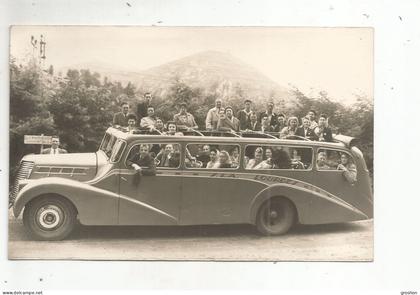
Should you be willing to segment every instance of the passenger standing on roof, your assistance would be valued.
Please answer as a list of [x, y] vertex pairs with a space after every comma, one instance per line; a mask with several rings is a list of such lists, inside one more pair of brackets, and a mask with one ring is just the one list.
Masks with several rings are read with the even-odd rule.
[[128, 120], [128, 125], [127, 130], [129, 133], [133, 133], [134, 131], [138, 130], [137, 125], [137, 119], [135, 114], [130, 114], [127, 116]]
[[257, 115], [253, 110], [250, 115], [250, 120], [246, 129], [246, 130], [251, 131], [260, 131], [261, 129], [261, 125], [258, 121], [257, 119]]
[[284, 114], [279, 114], [277, 118], [277, 124], [274, 129], [274, 132], [280, 132], [285, 126], [286, 128], [286, 118]]
[[217, 130], [220, 131], [231, 131], [238, 132], [240, 123], [238, 119], [237, 118], [233, 116], [233, 108], [229, 106], [224, 109], [224, 113], [222, 108], [219, 114], [219, 119], [217, 125]]
[[315, 134], [318, 136], [318, 140], [320, 141], [331, 142], [333, 141], [332, 136], [332, 132], [330, 127], [328, 127], [328, 119], [327, 115], [323, 114], [321, 114], [319, 118], [318, 125], [314, 130]]
[[168, 121], [167, 124], [167, 130], [165, 134], [166, 135], [170, 135], [172, 136], [176, 134], [177, 132], [177, 126], [175, 122], [173, 121]]
[[140, 123], [142, 118], [147, 116], [148, 114], [148, 109], [152, 104], [152, 96], [150, 92], [146, 92], [144, 95], [143, 100], [139, 103], [137, 105], [137, 118]]
[[267, 115], [268, 117], [269, 124], [273, 129], [277, 124], [277, 114], [273, 112], [274, 108], [274, 103], [271, 99], [267, 104], [266, 106], [266, 110], [265, 111], [260, 113], [259, 116], [259, 122], [262, 122], [263, 115]]
[[215, 101], [215, 107], [209, 110], [207, 114], [205, 122], [207, 131], [208, 130], [214, 130], [217, 128], [217, 124], [219, 119], [219, 114], [220, 110], [222, 107], [222, 100], [219, 98], [218, 97]]
[[298, 118], [294, 116], [291, 116], [287, 121], [287, 126], [283, 128], [280, 132], [280, 138], [284, 138], [288, 136], [292, 136], [295, 135], [296, 132], [298, 127]]
[[317, 127], [318, 125], [316, 121], [316, 111], [312, 109], [308, 111], [307, 117], [309, 118], [310, 122], [310, 128], [313, 129]]
[[155, 120], [154, 111], [154, 107], [150, 106], [149, 106], [147, 110], [147, 116], [142, 118], [140, 122], [140, 128], [148, 130], [150, 132], [154, 131], [155, 129]]
[[179, 113], [175, 114], [173, 118], [173, 120], [176, 124], [178, 127], [178, 129], [190, 129], [188, 128], [194, 129], [198, 129], [198, 126], [193, 115], [191, 113], [187, 112], [187, 102], [183, 102], [179, 104]]
[[121, 106], [121, 112], [115, 113], [113, 117], [113, 126], [118, 128], [119, 127], [127, 127], [128, 125], [129, 106], [130, 105], [126, 102], [122, 102], [120, 106]]
[[268, 115], [266, 114], [262, 114], [261, 119], [261, 132], [265, 133], [269, 132], [273, 132], [274, 130], [274, 129], [270, 124], [270, 119]]
[[246, 99], [244, 103], [245, 104], [245, 108], [239, 111], [237, 115], [237, 117], [240, 123], [240, 130], [246, 130], [247, 128], [248, 123], [250, 122], [251, 108], [252, 101], [250, 99]]
[[164, 133], [165, 131], [165, 129], [163, 121], [160, 117], [155, 117], [155, 127], [156, 131], [161, 132], [159, 133]]
[[313, 129], [310, 128], [310, 119], [307, 117], [303, 117], [302, 120], [302, 126], [298, 127], [296, 131], [295, 135], [311, 140], [316, 140], [317, 138], [317, 137]]

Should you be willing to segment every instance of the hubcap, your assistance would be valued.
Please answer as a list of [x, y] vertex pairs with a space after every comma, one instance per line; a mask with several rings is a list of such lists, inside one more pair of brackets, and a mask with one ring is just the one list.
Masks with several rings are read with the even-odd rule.
[[272, 227], [274, 227], [282, 223], [283, 218], [282, 209], [281, 207], [274, 205], [276, 204], [271, 204], [271, 207], [267, 210], [266, 219], [266, 225]]
[[59, 226], [63, 221], [64, 214], [63, 213], [62, 209], [57, 206], [53, 205], [47, 205], [40, 208], [37, 213], [36, 219], [39, 226], [45, 230], [51, 230]]

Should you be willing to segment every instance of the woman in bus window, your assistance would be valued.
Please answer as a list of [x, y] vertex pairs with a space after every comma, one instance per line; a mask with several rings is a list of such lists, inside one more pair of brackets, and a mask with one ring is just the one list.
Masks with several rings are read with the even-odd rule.
[[249, 160], [247, 164], [246, 169], [255, 169], [255, 167], [263, 161], [263, 149], [260, 147], [259, 147], [255, 150], [254, 154], [254, 158]]
[[350, 161], [349, 157], [346, 153], [342, 153], [340, 159], [340, 163], [337, 167], [338, 170], [342, 170], [343, 171], [343, 175], [346, 179], [350, 183], [352, 184], [356, 182], [357, 178], [357, 170], [355, 165], [351, 162]]
[[229, 154], [227, 151], [223, 150], [221, 151], [220, 152], [218, 158], [219, 158], [217, 163], [216, 164], [213, 168], [232, 168], [232, 166]]
[[280, 132], [280, 138], [285, 138], [283, 137], [291, 136], [295, 135], [298, 127], [298, 118], [294, 116], [291, 116], [287, 121], [287, 126], [283, 128]]
[[209, 157], [210, 155], [210, 161], [207, 163], [206, 168], [209, 169], [215, 168], [214, 166], [216, 165], [217, 161], [217, 150], [213, 149], [211, 149], [210, 152]]
[[267, 147], [265, 150], [265, 156], [263, 161], [254, 167], [254, 169], [272, 169], [274, 168], [272, 158], [273, 155], [273, 151], [271, 147]]

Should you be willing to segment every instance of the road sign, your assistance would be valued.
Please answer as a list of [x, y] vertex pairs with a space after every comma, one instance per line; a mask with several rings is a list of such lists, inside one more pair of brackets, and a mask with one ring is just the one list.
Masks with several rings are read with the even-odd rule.
[[24, 135], [24, 144], [32, 144], [51, 145], [52, 141], [52, 136], [36, 135]]

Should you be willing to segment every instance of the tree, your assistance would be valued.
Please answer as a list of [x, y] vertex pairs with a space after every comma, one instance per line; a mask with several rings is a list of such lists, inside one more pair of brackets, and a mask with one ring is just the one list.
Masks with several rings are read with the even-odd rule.
[[24, 145], [23, 141], [24, 135], [51, 134], [54, 129], [54, 124], [52, 119], [46, 109], [46, 101], [48, 100], [50, 93], [42, 76], [43, 74], [36, 61], [32, 60], [26, 65], [17, 65], [16, 60], [12, 57], [10, 61], [10, 152], [10, 181], [14, 178], [17, 165], [24, 154], [39, 152], [39, 146], [33, 145]]
[[50, 65], [48, 70], [48, 74], [52, 76], [54, 75], [54, 69], [53, 65]]

